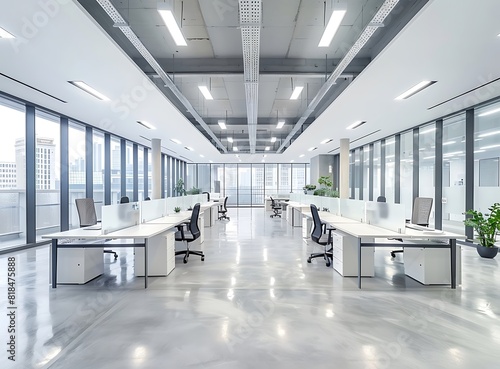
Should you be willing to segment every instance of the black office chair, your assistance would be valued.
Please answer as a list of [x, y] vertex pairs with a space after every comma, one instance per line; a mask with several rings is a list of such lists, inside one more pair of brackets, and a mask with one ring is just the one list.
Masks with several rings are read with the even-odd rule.
[[317, 207], [313, 203], [310, 205], [313, 221], [313, 229], [311, 233], [311, 239], [324, 247], [324, 251], [320, 253], [311, 253], [307, 260], [309, 264], [313, 258], [322, 257], [326, 260], [326, 265], [328, 268], [331, 264], [330, 260], [333, 256], [332, 249], [333, 249], [332, 232], [335, 228], [328, 227], [326, 230], [328, 231], [328, 235], [323, 234], [323, 223], [320, 218]]
[[[430, 214], [432, 208], [433, 200], [432, 198], [416, 197], [413, 205], [411, 221], [407, 219], [406, 222], [422, 226], [428, 227]], [[405, 250], [392, 250], [390, 253], [392, 258], [396, 258], [396, 253], [401, 253]], [[397, 239], [397, 240], [402, 242], [402, 239]]]
[[[95, 225], [98, 223], [97, 218], [94, 201], [92, 198], [83, 198], [81, 199], [75, 199], [75, 202], [80, 223], [80, 227], [87, 227]], [[117, 253], [111, 250], [104, 250], [104, 253], [109, 253], [114, 254], [114, 258], [117, 259], [118, 257]]]
[[385, 204], [386, 200], [386, 197], [384, 196], [378, 196], [377, 200], [375, 201], [380, 202], [384, 202]]
[[187, 245], [186, 250], [176, 251], [174, 255], [185, 255], [182, 262], [187, 263], [190, 254], [201, 256], [201, 261], [204, 261], [204, 253], [201, 251], [194, 251], [189, 249], [189, 244], [200, 237], [201, 233], [198, 225], [198, 221], [200, 210], [200, 205], [198, 202], [194, 207], [192, 213], [190, 222], [177, 226], [178, 230], [175, 234], [175, 241], [185, 241]]
[[122, 198], [121, 196], [120, 203], [120, 204], [129, 203], [129, 197], [125, 196], [123, 196]]
[[206, 194], [207, 196], [207, 202], [210, 202], [210, 193], [208, 192], [202, 192], [202, 194]]
[[150, 201], [151, 199], [149, 196], [145, 198], [144, 201]]
[[218, 220], [227, 219], [225, 220], [230, 220], [230, 219], [227, 215], [227, 202], [228, 198], [227, 195], [224, 199], [223, 204], [219, 205], [218, 213], [219, 215]]
[[282, 211], [282, 207], [270, 196], [271, 203], [271, 207], [274, 213], [269, 216], [272, 218], [276, 216], [281, 218]]

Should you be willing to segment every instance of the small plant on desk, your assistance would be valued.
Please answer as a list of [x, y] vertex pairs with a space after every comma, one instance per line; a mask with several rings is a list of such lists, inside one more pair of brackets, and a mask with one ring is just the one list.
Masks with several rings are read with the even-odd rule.
[[180, 207], [175, 207], [174, 209], [175, 213], [179, 213], [181, 209]]

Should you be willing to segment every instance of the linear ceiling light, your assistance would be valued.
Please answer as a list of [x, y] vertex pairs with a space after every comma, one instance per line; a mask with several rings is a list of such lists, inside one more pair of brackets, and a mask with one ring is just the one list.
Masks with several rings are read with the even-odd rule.
[[109, 101], [110, 99], [98, 91], [86, 84], [85, 82], [81, 81], [67, 81], [71, 84], [81, 89], [95, 97], [101, 100], [105, 101]]
[[189, 151], [194, 151], [194, 149], [190, 147], [186, 146], [185, 145], [185, 149], [187, 149]]
[[270, 139], [271, 143], [277, 142], [276, 141], [277, 138], [276, 137], [271, 137], [271, 141]]
[[227, 128], [225, 122], [226, 121], [220, 120], [218, 121], [218, 125], [219, 125], [221, 129], [225, 130]]
[[200, 154], [200, 157], [202, 158], [206, 157], [204, 155]]
[[297, 100], [301, 93], [303, 89], [303, 86], [296, 86], [294, 89], [290, 98], [290, 100]]
[[500, 112], [500, 108], [495, 108], [497, 109], [493, 109], [480, 114], [477, 116], [480, 117], [485, 116], [493, 114]]
[[276, 128], [276, 129], [280, 129], [284, 126], [285, 122], [286, 121], [278, 121]]
[[228, 142], [233, 143], [233, 138], [231, 137], [227, 137]]
[[312, 147], [307, 150], [309, 151], [313, 151], [317, 149], [317, 147]]
[[424, 89], [437, 82], [438, 81], [422, 81], [397, 97], [396, 96], [395, 100], [401, 100], [406, 99], [423, 90]]
[[15, 36], [8, 32], [4, 29], [0, 27], [0, 38], [4, 38], [9, 39], [15, 38]]
[[171, 141], [177, 144], [182, 144], [180, 143], [182, 142], [177, 139], [170, 139]]
[[298, 156], [300, 157], [300, 158], [305, 156], [305, 154], [302, 154]]
[[330, 18], [318, 45], [318, 47], [329, 47], [331, 42], [337, 31], [345, 15], [346, 10], [334, 10], [332, 13]]
[[175, 19], [172, 6], [168, 3], [158, 3], [157, 9], [164, 22], [168, 29], [173, 39], [177, 46], [187, 46], [186, 41]]
[[349, 130], [357, 128], [362, 125], [366, 123], [366, 121], [357, 121], [347, 127], [345, 128]]
[[208, 90], [207, 86], [203, 86], [205, 85], [201, 86], [198, 86], [199, 89], [207, 101], [208, 100], [213, 100], [213, 98], [210, 91]]
[[137, 123], [145, 127], [145, 128], [152, 129], [152, 130], [156, 129], [156, 127], [149, 123], [145, 121], [137, 121]]
[[321, 144], [326, 144], [332, 141], [334, 139], [326, 139], [322, 141], [321, 140]]

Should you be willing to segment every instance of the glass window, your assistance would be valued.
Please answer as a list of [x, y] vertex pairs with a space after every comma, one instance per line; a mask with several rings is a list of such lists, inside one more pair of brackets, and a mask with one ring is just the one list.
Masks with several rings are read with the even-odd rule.
[[303, 164], [292, 164], [292, 192], [295, 193], [303, 193], [303, 187], [307, 184], [306, 181], [306, 174], [305, 165]]
[[142, 146], [138, 146], [138, 198], [139, 200], [143, 200], [147, 195], [145, 197], [144, 192], [144, 149]]
[[363, 175], [363, 181], [362, 185], [363, 191], [363, 199], [366, 201], [370, 200], [369, 199], [369, 187], [370, 165], [370, 157], [371, 153], [369, 145], [363, 147], [363, 161], [362, 165]]
[[278, 194], [288, 194], [290, 193], [292, 189], [291, 176], [291, 164], [278, 164], [279, 182], [278, 190]]
[[252, 205], [255, 206], [264, 205], [264, 172], [264, 164], [252, 164]]
[[222, 164], [211, 164], [211, 179], [210, 188], [211, 188], [210, 192], [215, 193], [220, 193], [225, 196], [224, 172], [224, 165]]
[[[126, 142], [126, 196], [132, 201], [134, 198], [133, 167], [134, 163], [133, 152], [133, 144], [130, 142]], [[139, 196], [140, 199], [143, 199], [142, 194], [140, 193]], [[143, 192], [143, 189], [139, 188], [139, 192], [142, 192]]]
[[252, 206], [251, 191], [252, 177], [251, 164], [239, 164], [238, 167], [238, 206]]
[[77, 123], [70, 122], [68, 132], [68, 140], [69, 178], [69, 225], [70, 229], [79, 227], [79, 218], [76, 210], [75, 199], [86, 197], [86, 192], [85, 151], [85, 128]]
[[376, 200], [381, 194], [381, 185], [380, 187], [381, 179], [381, 159], [380, 161], [381, 153], [381, 141], [374, 142], [372, 156], [373, 154], [373, 200]]
[[[435, 124], [430, 124], [419, 128], [419, 197], [428, 197], [434, 199], [435, 191]], [[429, 219], [429, 226], [433, 228], [435, 223], [434, 218], [434, 200], [433, 205]], [[443, 151], [447, 148], [447, 144], [451, 144], [451, 140], [447, 143], [443, 142]]]
[[447, 119], [443, 121], [443, 172], [442, 195], [442, 210], [443, 218], [442, 225], [444, 230], [463, 234], [464, 230], [464, 224], [463, 224], [465, 208], [465, 114]]
[[148, 174], [147, 172], [148, 178], [148, 183], [147, 194], [144, 194], [144, 197], [139, 197], [139, 199], [144, 199], [144, 198], [149, 196], [150, 197], [152, 193], [152, 153], [151, 149], [148, 148], [147, 151], [148, 165], [147, 170], [148, 168]]
[[385, 140], [385, 193], [386, 201], [390, 203], [395, 203], [395, 138], [394, 136]]
[[266, 198], [273, 195], [276, 195], [278, 191], [278, 165], [276, 164], [265, 164], [265, 196]]
[[500, 170], [499, 166], [500, 148], [499, 140], [500, 138], [500, 113], [493, 111], [500, 108], [500, 103], [497, 103], [475, 110], [474, 150], [474, 209], [483, 212], [488, 212], [488, 208], [495, 202], [499, 202], [500, 197], [499, 176]]
[[115, 137], [111, 137], [111, 191], [111, 204], [115, 204], [119, 202], [121, 195], [121, 160], [120, 139]]
[[405, 205], [406, 218], [411, 219], [413, 200], [413, 131], [409, 131], [400, 135], [401, 139], [400, 144], [401, 149], [400, 166], [400, 203]]
[[60, 118], [37, 110], [35, 118], [36, 140], [36, 155], [43, 164], [37, 165], [36, 170], [36, 232], [37, 240], [40, 241], [39, 237], [50, 232], [55, 232], [60, 230], [60, 123], [59, 125]]
[[[201, 189], [202, 193], [203, 191], [210, 192], [211, 185], [210, 172], [210, 164], [198, 164], [198, 176], [197, 185], [196, 187]], [[189, 178], [189, 175], [186, 177]]]
[[225, 184], [224, 193], [228, 198], [227, 205], [238, 206], [238, 201], [237, 197], [238, 193], [238, 179], [237, 164], [225, 164], [225, 178], [224, 182]]
[[360, 150], [359, 148], [354, 150], [354, 169], [353, 167], [354, 173], [354, 185], [355, 191], [354, 198], [356, 199], [360, 199], [360, 187], [363, 185], [359, 182], [361, 182], [360, 173]]
[[188, 190], [192, 188], [197, 186], [197, 164], [194, 164], [188, 163], [186, 169], [187, 170], [186, 175], [186, 189]]
[[93, 132], [93, 197], [95, 205], [97, 215], [97, 219], [101, 220], [101, 209], [104, 204], [104, 134], [94, 129]]
[[26, 198], [26, 192], [25, 171], [26, 165], [25, 142], [25, 109], [24, 105], [18, 104], [5, 99], [0, 99], [0, 126], [2, 130], [0, 137], [1, 156], [0, 163], [0, 220], [0, 248], [2, 249], [26, 243], [26, 224], [25, 220]]

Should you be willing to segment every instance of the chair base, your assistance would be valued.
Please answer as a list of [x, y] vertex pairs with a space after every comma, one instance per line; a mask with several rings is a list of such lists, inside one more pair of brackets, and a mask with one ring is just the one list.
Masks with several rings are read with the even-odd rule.
[[117, 253], [111, 250], [104, 250], [104, 253], [109, 253], [114, 254], [114, 259], [117, 259], [118, 257]]
[[394, 258], [397, 256], [394, 254], [398, 253], [401, 253], [405, 251], [403, 250], [394, 250], [390, 252], [392, 258]]
[[183, 263], [187, 263], [190, 254], [196, 255], [201, 257], [201, 261], [204, 261], [204, 253], [201, 251], [197, 251], [186, 249], [187, 250], [176, 251], [175, 253], [176, 257], [178, 255], [185, 255], [183, 259]]
[[325, 259], [327, 268], [328, 267], [330, 267], [331, 263], [330, 259], [334, 257], [333, 256], [332, 249], [329, 250], [321, 253], [312, 253], [307, 260], [308, 263], [311, 263], [311, 260], [314, 258], [322, 257]]
[[219, 215], [218, 220], [220, 220], [225, 219], [229, 221], [230, 219], [231, 218], [224, 214], [220, 216]]
[[280, 217], [281, 219], [281, 214], [279, 213], [275, 213], [269, 216], [272, 218], [275, 217]]

